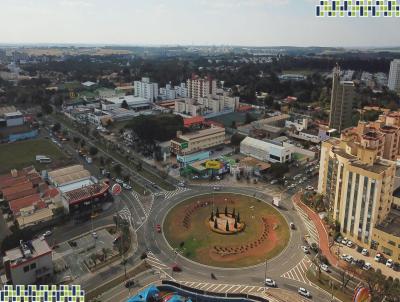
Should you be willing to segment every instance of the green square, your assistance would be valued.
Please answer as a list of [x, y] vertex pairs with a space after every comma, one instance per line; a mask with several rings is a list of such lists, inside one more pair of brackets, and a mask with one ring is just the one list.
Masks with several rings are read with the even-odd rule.
[[379, 11], [378, 13], [377, 11], [376, 16], [379, 17], [380, 15]]
[[335, 11], [334, 13], [333, 11], [332, 16], [335, 17], [336, 15]]
[[320, 16], [323, 17], [324, 16], [324, 12], [320, 12]]
[[396, 16], [399, 17], [400, 17], [400, 12], [396, 12]]
[[344, 16], [344, 12], [340, 12], [340, 16], [343, 17]]

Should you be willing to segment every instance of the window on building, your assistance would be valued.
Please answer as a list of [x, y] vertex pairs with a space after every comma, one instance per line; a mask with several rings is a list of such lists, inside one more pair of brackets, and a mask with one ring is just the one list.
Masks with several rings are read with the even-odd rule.
[[394, 242], [390, 240], [389, 239], [388, 244], [389, 244], [393, 246], [396, 246], [395, 242]]
[[36, 267], [36, 263], [32, 263], [31, 265], [30, 263], [30, 270], [37, 268]]
[[270, 158], [275, 160], [279, 161], [282, 159], [280, 157], [270, 154]]
[[393, 251], [385, 247], [382, 247], [382, 249], [383, 253], [389, 256], [391, 256], [393, 253]]
[[25, 273], [29, 271], [29, 265], [26, 266], [25, 267], [24, 265], [23, 270]]

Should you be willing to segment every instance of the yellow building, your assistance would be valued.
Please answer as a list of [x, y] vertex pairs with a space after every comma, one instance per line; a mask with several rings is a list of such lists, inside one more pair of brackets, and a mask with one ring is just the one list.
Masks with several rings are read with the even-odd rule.
[[197, 152], [216, 146], [223, 144], [225, 139], [225, 128], [217, 127], [213, 126], [213, 127], [185, 134], [179, 131], [176, 138], [171, 140], [171, 152], [177, 155], [185, 155]]
[[355, 142], [332, 138], [322, 143], [321, 150], [318, 192], [324, 195], [331, 217], [340, 224], [340, 232], [358, 245], [367, 247], [371, 245], [374, 226], [383, 222], [388, 215], [391, 208], [393, 188], [395, 173], [395, 162], [377, 157], [378, 149]]
[[384, 221], [377, 225], [374, 229], [372, 238], [377, 251], [383, 253], [396, 262], [400, 262], [400, 215], [393, 212], [391, 212]]

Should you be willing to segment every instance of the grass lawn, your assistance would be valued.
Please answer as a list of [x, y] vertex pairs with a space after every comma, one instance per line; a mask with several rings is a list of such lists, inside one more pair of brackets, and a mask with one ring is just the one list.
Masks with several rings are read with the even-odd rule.
[[[317, 271], [315, 276], [314, 273], [311, 268], [310, 270], [309, 268], [306, 275], [309, 280], [316, 285], [321, 288], [330, 293], [332, 292], [331, 289], [329, 281], [330, 281], [330, 278], [322, 272], [321, 273], [321, 277], [319, 281], [318, 278], [318, 273]], [[337, 281], [333, 281], [333, 292], [334, 296], [344, 302], [351, 302], [352, 300], [352, 293], [348, 290], [347, 289], [345, 293], [340, 289], [340, 285]]]
[[[289, 240], [290, 232], [286, 220], [275, 208], [253, 197], [229, 193], [216, 193], [193, 197], [177, 205], [168, 213], [163, 226], [164, 233], [171, 246], [178, 249], [183, 256], [203, 264], [221, 267], [240, 267], [254, 265], [277, 256], [286, 246]], [[244, 230], [235, 234], [220, 234], [212, 230], [209, 221], [210, 215], [213, 208], [215, 214], [217, 206], [222, 215], [227, 204], [229, 214], [234, 208], [236, 214], [240, 212], [240, 222], [245, 224]], [[263, 233], [264, 225], [261, 218], [265, 218], [269, 226], [268, 236], [264, 240], [260, 239]], [[232, 251], [241, 247], [244, 249], [227, 254], [218, 252], [214, 247], [221, 247]], [[184, 222], [185, 218], [190, 222], [187, 226]], [[250, 245], [261, 240], [256, 246]], [[191, 212], [190, 218], [186, 215]]]
[[35, 155], [45, 155], [51, 158], [53, 162], [53, 164], [66, 158], [59, 148], [48, 139], [35, 139], [33, 140], [29, 140], [5, 144], [0, 145], [0, 173], [8, 172], [12, 169], [20, 169], [30, 165], [34, 165], [38, 169], [42, 169], [49, 165], [41, 164], [37, 163], [35, 159]]

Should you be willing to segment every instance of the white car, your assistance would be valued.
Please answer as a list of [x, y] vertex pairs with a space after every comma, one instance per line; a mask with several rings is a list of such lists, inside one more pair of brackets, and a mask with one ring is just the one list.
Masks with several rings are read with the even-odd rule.
[[381, 254], [377, 253], [379, 254], [376, 254], [375, 258], [374, 256], [374, 261], [379, 262], [380, 262], [381, 258], [382, 258]]
[[349, 255], [345, 258], [345, 262], [346, 260], [349, 264], [350, 263], [355, 259], [350, 255]]
[[92, 232], [92, 235], [95, 240], [96, 238], [97, 240], [98, 236], [96, 232]]
[[213, 189], [215, 191], [220, 191], [221, 188], [217, 186], [214, 186]]
[[127, 190], [131, 190], [132, 188], [129, 184], [125, 183], [124, 184], [123, 182], [122, 187]]
[[276, 282], [273, 280], [268, 278], [266, 279], [265, 280], [265, 285], [271, 287], [276, 287]]
[[50, 230], [46, 231], [43, 235], [43, 237], [48, 237], [52, 235], [52, 232]]
[[313, 189], [314, 191], [314, 187], [309, 185], [309, 186], [306, 187], [306, 190], [312, 191]]
[[364, 267], [363, 265], [363, 270], [370, 270], [372, 266], [371, 265], [370, 263], [365, 263]]
[[392, 259], [388, 259], [386, 262], [386, 266], [390, 268], [393, 266], [393, 260]]
[[115, 182], [119, 184], [123, 184], [123, 180], [122, 180], [118, 178], [117, 179], [116, 177]]
[[347, 242], [346, 246], [350, 248], [354, 247], [353, 246], [353, 244], [351, 240], [347, 241]]
[[300, 295], [305, 297], [310, 298], [311, 296], [310, 292], [304, 288], [300, 287], [298, 290], [298, 292]]
[[341, 260], [346, 260], [348, 256], [347, 254], [342, 254], [340, 257]]
[[340, 242], [344, 245], [347, 245], [348, 240], [349, 239], [345, 238]]
[[301, 246], [302, 251], [307, 254], [309, 253], [309, 248], [306, 246]]
[[362, 255], [367, 256], [368, 256], [368, 252], [369, 254], [368, 249], [364, 248], [361, 252]]
[[320, 266], [321, 270], [324, 270], [322, 271], [328, 272], [329, 270], [329, 269], [328, 265], [324, 264], [321, 264]]

